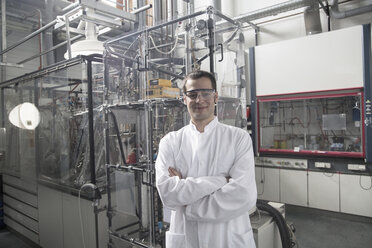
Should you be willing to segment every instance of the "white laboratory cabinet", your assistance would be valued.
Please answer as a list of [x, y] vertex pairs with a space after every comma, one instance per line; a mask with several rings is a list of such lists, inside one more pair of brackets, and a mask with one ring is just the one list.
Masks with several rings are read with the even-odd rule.
[[258, 198], [259, 199], [277, 202], [280, 202], [279, 171], [278, 169], [272, 168], [260, 167], [256, 167], [255, 170], [255, 177], [257, 186], [257, 190]]
[[269, 168], [262, 166], [256, 166], [256, 182], [258, 194], [258, 199], [266, 200], [307, 207], [331, 211], [351, 214], [369, 217], [372, 217], [372, 176], [324, 172], [320, 171], [294, 170], [279, 168]]
[[340, 197], [340, 191], [339, 187], [340, 177], [338, 173], [317, 172], [313, 172], [309, 171], [308, 174], [308, 181], [309, 187], [308, 185], [309, 195], [309, 207], [311, 207], [325, 210], [336, 211], [336, 212], [340, 211], [339, 203]]
[[42, 247], [46, 247], [63, 248], [63, 240], [64, 234], [63, 229], [62, 206], [62, 192], [51, 189], [47, 187], [41, 185], [38, 189], [39, 201], [39, 208], [40, 212], [39, 216], [40, 244]]
[[[79, 248], [83, 247], [82, 233], [82, 229], [80, 221], [79, 210], [78, 197], [61, 191], [40, 185], [39, 186], [39, 219], [40, 245], [44, 248]], [[92, 202], [81, 198], [81, 212], [84, 234], [85, 247], [96, 247], [95, 238], [94, 216], [93, 211]], [[108, 240], [106, 211], [100, 213], [98, 220], [99, 224], [99, 247], [106, 247]]]
[[353, 175], [341, 174], [340, 177], [340, 211], [346, 213], [372, 217], [372, 176]]
[[301, 206], [307, 206], [307, 175], [306, 171], [294, 170], [280, 169], [280, 196], [281, 202]]

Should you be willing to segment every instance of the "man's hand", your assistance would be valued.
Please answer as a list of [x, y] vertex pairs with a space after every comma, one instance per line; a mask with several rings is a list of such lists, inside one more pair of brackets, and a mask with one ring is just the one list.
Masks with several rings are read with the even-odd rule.
[[181, 179], [182, 179], [182, 174], [174, 168], [170, 167], [168, 169], [169, 175], [170, 177], [177, 176]]

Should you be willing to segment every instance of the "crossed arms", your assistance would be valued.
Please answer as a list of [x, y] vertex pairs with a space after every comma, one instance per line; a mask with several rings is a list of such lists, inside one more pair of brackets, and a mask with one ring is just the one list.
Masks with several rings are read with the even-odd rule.
[[159, 154], [156, 163], [156, 182], [159, 193], [164, 205], [172, 209], [182, 206], [186, 206], [186, 218], [190, 220], [214, 222], [226, 221], [230, 219], [238, 216], [250, 210], [256, 204], [257, 194], [254, 172], [254, 161], [251, 141], [249, 136], [239, 140], [236, 151], [234, 163], [227, 176], [182, 177], [181, 173], [174, 167], [175, 163], [172, 152], [172, 146], [164, 142], [170, 142], [166, 140], [160, 143]]

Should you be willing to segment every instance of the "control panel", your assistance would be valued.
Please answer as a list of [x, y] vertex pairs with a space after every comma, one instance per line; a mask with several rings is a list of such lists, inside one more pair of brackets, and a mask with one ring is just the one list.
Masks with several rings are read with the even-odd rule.
[[283, 158], [263, 157], [256, 157], [255, 159], [255, 163], [256, 165], [265, 166], [271, 166], [288, 168], [292, 168], [307, 169], [308, 167], [308, 163], [306, 159], [295, 159]]

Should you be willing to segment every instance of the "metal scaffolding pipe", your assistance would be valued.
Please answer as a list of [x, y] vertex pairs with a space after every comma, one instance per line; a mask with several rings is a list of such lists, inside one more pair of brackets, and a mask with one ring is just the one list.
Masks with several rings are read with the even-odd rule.
[[134, 10], [129, 13], [135, 14], [145, 11], [151, 8], [152, 8], [152, 4], [147, 4], [149, 5], [146, 5], [137, 9]]
[[161, 24], [147, 28], [148, 29], [138, 31], [124, 36], [113, 39], [104, 43], [104, 47], [107, 48], [107, 46], [118, 41], [125, 39], [128, 37], [135, 36], [135, 37], [145, 32], [149, 32], [163, 27], [165, 26], [174, 24], [191, 18], [206, 13], [206, 11], [200, 11], [190, 15], [178, 18], [174, 20]]
[[[25, 63], [34, 59], [40, 56], [48, 53], [55, 50], [56, 49], [67, 44], [68, 41], [67, 40], [65, 41], [60, 43], [47, 50], [35, 55], [21, 61], [17, 63], [18, 65], [21, 64]], [[70, 39], [71, 42], [84, 37], [84, 35], [80, 35], [82, 34], [76, 36]]]
[[66, 12], [78, 6], [79, 6], [80, 3], [78, 2], [80, 1], [73, 3], [69, 5], [62, 9], [62, 12]]
[[25, 37], [23, 39], [16, 43], [10, 46], [4, 50], [1, 51], [0, 54], [1, 55], [11, 50], [25, 42], [42, 32], [47, 29], [55, 25], [55, 24], [59, 21], [55, 20], [51, 22], [39, 29]]

